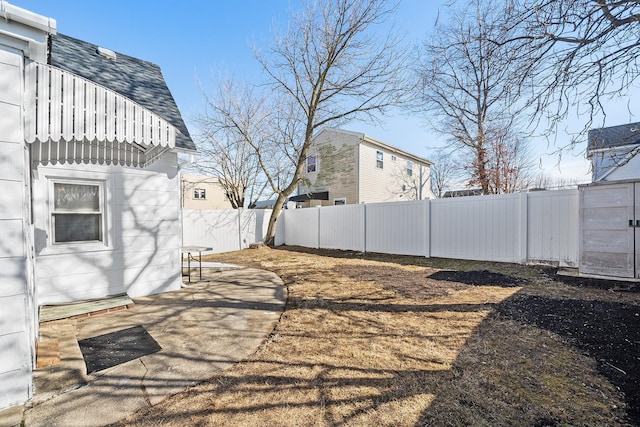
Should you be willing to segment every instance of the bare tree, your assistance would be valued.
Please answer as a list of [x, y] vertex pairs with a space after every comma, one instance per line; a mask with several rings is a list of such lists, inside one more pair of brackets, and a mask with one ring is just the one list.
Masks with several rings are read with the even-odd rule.
[[442, 150], [438, 150], [433, 158], [434, 164], [430, 167], [431, 181], [431, 188], [436, 198], [442, 198], [447, 189], [450, 189], [453, 181], [459, 174], [457, 163], [452, 154]]
[[[510, 29], [514, 36], [506, 41], [514, 50], [526, 51], [534, 61], [538, 78], [533, 88], [537, 116], [555, 125], [576, 108], [584, 119], [584, 130], [578, 135], [581, 139], [585, 131], [592, 126], [593, 121], [598, 114], [606, 115], [602, 100], [626, 95], [637, 82], [640, 71], [637, 60], [640, 55], [640, 2], [633, 0], [527, 0], [519, 2], [509, 0], [504, 3], [507, 10], [517, 8]], [[499, 44], [505, 43], [502, 39]]]
[[[403, 88], [406, 52], [400, 45], [400, 41], [386, 30], [383, 36], [376, 36], [375, 28], [389, 18], [396, 8], [385, 0], [324, 0], [307, 2], [303, 11], [291, 15], [286, 31], [282, 34], [276, 33], [273, 46], [266, 54], [255, 52], [267, 76], [267, 84], [270, 89], [269, 138], [246, 138], [257, 154], [259, 164], [277, 198], [268, 225], [266, 243], [273, 244], [276, 228], [276, 221], [287, 198], [293, 193], [302, 177], [303, 170], [314, 132], [325, 126], [338, 126], [354, 118], [375, 119], [377, 113], [383, 113], [388, 107], [399, 104], [406, 92]], [[289, 160], [293, 171], [286, 181], [280, 175], [276, 177], [269, 164], [273, 156]]]
[[503, 138], [499, 141], [491, 140], [506, 135], [517, 135], [518, 121], [526, 105], [520, 101], [520, 89], [528, 77], [527, 72], [530, 68], [527, 56], [521, 56], [520, 52], [500, 44], [495, 40], [508, 40], [514, 36], [507, 25], [511, 17], [501, 8], [502, 4], [491, 0], [472, 0], [466, 10], [454, 12], [446, 24], [436, 24], [433, 36], [426, 42], [421, 50], [420, 66], [419, 72], [422, 84], [421, 100], [430, 124], [435, 131], [448, 136], [452, 144], [468, 154], [472, 159], [469, 164], [474, 182], [482, 188], [483, 195], [495, 191], [490, 174], [491, 148], [511, 142]]
[[201, 154], [195, 166], [198, 171], [208, 175], [217, 177], [229, 201], [234, 209], [253, 205], [263, 193], [268, 183], [262, 176], [259, 160], [253, 147], [258, 145], [264, 139], [263, 130], [267, 116], [264, 100], [258, 98], [249, 86], [238, 87], [232, 78], [228, 78], [217, 83], [217, 91], [213, 97], [205, 97], [206, 103], [205, 112], [196, 118], [199, 128], [199, 147]]
[[390, 192], [394, 193], [399, 191], [404, 200], [422, 200], [434, 197], [431, 188], [431, 181], [430, 166], [426, 166], [421, 163], [410, 161], [404, 164], [398, 164], [391, 172], [393, 180], [393, 188], [387, 188]]
[[537, 174], [539, 175], [532, 176], [528, 184], [528, 189], [534, 189], [538, 190], [543, 189], [550, 190], [569, 189], [576, 188], [579, 183], [580, 185], [581, 180], [576, 178], [572, 178], [554, 177], [548, 174]]
[[[502, 128], [495, 131], [489, 131], [486, 146], [486, 161], [485, 168], [489, 194], [495, 194], [510, 193], [527, 188], [531, 175], [532, 161], [527, 140], [507, 133]], [[477, 167], [471, 167], [471, 173], [470, 186], [480, 185]]]

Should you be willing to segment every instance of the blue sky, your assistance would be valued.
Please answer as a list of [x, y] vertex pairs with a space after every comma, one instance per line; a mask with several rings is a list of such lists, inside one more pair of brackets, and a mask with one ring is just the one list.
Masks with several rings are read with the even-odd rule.
[[[211, 89], [212, 71], [231, 72], [240, 77], [257, 80], [259, 69], [251, 51], [250, 45], [267, 46], [274, 21], [284, 24], [291, 0], [203, 1], [184, 0], [180, 2], [129, 0], [92, 1], [88, 0], [9, 0], [12, 4], [55, 19], [59, 32], [122, 53], [150, 61], [159, 65], [191, 132], [196, 133], [192, 118], [202, 111], [203, 98], [196, 80], [201, 81], [205, 89]], [[383, 118], [383, 126], [353, 123], [345, 128], [365, 133], [375, 138], [427, 158], [443, 140], [428, 130], [420, 117], [406, 117], [398, 112]], [[409, 42], [418, 43], [430, 30], [438, 12], [438, 7], [447, 1], [401, 0], [400, 7], [394, 19], [394, 25], [401, 33], [405, 33]], [[590, 178], [583, 152], [585, 143], [573, 151], [564, 152], [561, 164], [557, 166], [558, 157], [545, 154], [556, 150], [544, 140], [533, 140], [537, 164], [541, 164], [545, 173], [586, 180]], [[619, 113], [625, 117], [606, 123], [613, 125], [629, 121], [629, 113]], [[559, 134], [558, 145], [566, 144], [569, 137]]]

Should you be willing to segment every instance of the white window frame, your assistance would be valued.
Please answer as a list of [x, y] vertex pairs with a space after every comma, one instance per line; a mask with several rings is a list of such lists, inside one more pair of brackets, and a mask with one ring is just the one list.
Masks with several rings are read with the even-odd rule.
[[376, 168], [379, 169], [384, 169], [384, 152], [381, 150], [376, 150]]
[[391, 160], [392, 162], [396, 162], [397, 160], [397, 156], [395, 155], [391, 155]]
[[[46, 234], [46, 244], [38, 255], [46, 255], [113, 250], [117, 249], [116, 244], [113, 216], [108, 201], [112, 199], [113, 175], [103, 173], [90, 173], [65, 171], [65, 175], [46, 175], [43, 183], [45, 194], [44, 226]], [[84, 185], [98, 185], [100, 189], [100, 205], [102, 218], [101, 225], [102, 241], [70, 242], [54, 242], [54, 235], [55, 231], [53, 215], [55, 211], [54, 183], [64, 183]]]
[[334, 198], [333, 201], [333, 205], [335, 206], [346, 205], [346, 197], [341, 197], [343, 198]]
[[413, 162], [409, 160], [407, 160], [406, 171], [407, 176], [411, 177], [412, 176], [413, 168]]
[[[318, 171], [318, 156], [314, 155], [308, 155], [306, 159], [306, 169], [307, 173], [317, 173]], [[309, 164], [311, 159], [315, 160], [314, 161], [313, 165]], [[313, 166], [313, 170], [310, 170], [310, 166]]]
[[194, 200], [206, 200], [206, 189], [202, 188], [194, 188], [193, 197]]

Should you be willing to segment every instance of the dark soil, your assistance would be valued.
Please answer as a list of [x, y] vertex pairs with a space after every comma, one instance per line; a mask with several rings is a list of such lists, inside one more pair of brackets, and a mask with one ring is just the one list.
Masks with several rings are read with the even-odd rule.
[[[560, 299], [531, 295], [516, 295], [495, 307], [495, 316], [513, 320], [546, 329], [561, 336], [596, 360], [600, 372], [623, 393], [628, 406], [627, 414], [633, 425], [640, 425], [640, 307], [636, 305], [593, 300]], [[598, 286], [617, 285], [603, 281]]]

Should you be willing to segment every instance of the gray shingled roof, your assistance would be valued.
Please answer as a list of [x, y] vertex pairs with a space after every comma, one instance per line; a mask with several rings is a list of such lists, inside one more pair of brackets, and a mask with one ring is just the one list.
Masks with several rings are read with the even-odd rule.
[[110, 89], [130, 99], [162, 117], [174, 126], [179, 131], [176, 136], [176, 147], [191, 150], [197, 150], [186, 127], [173, 97], [166, 84], [159, 66], [149, 62], [118, 53], [116, 60], [110, 60], [98, 54], [96, 45], [67, 36], [59, 34], [51, 36], [50, 64], [61, 69], [71, 72]]
[[588, 144], [587, 151], [598, 149], [625, 146], [635, 144], [640, 144], [640, 122], [589, 130], [588, 135]]

